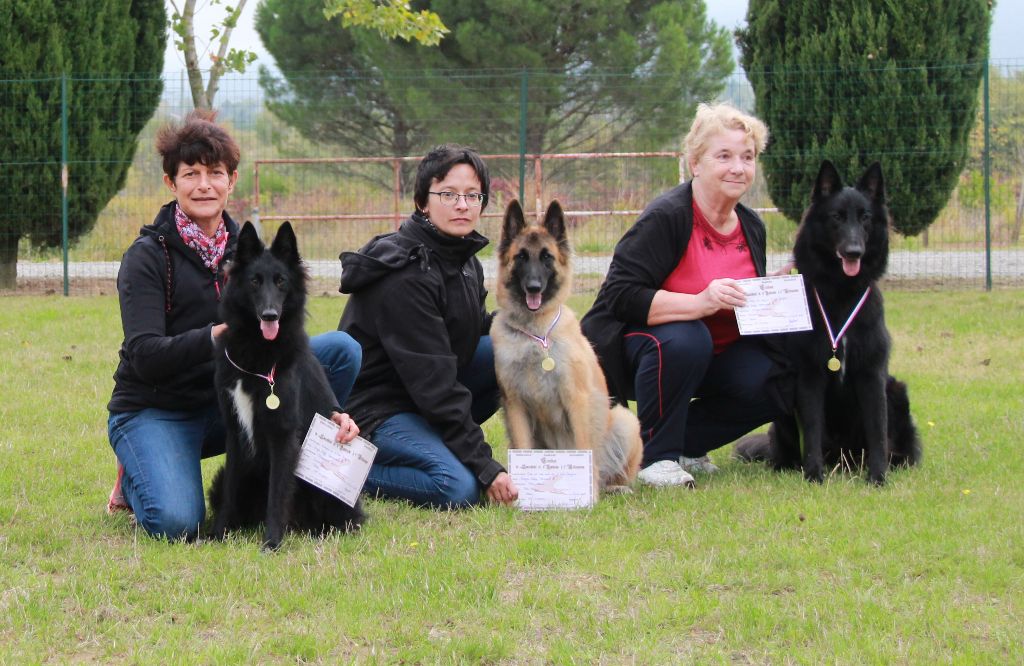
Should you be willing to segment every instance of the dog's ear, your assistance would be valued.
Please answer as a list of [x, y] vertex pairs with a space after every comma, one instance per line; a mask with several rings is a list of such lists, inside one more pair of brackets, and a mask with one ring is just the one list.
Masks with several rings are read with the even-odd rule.
[[297, 240], [289, 221], [285, 221], [279, 229], [271, 246], [271, 254], [289, 264], [297, 264], [301, 262], [297, 247]]
[[513, 239], [520, 234], [526, 225], [523, 211], [517, 199], [513, 199], [509, 203], [506, 209], [504, 218], [499, 246], [499, 253], [504, 253], [510, 245]]
[[251, 222], [246, 221], [241, 230], [239, 237], [235, 258], [235, 264], [246, 264], [257, 258], [264, 250], [264, 246], [255, 228]]
[[875, 162], [865, 171], [857, 185], [856, 189], [864, 193], [876, 203], [885, 203], [885, 198], [884, 181], [881, 166], [879, 162]]
[[562, 208], [557, 200], [552, 200], [547, 209], [544, 220], [543, 225], [550, 235], [566, 250], [568, 241], [564, 214]]
[[832, 162], [825, 159], [822, 163], [817, 176], [812, 194], [812, 199], [816, 201], [833, 195], [841, 191], [844, 186], [841, 177]]

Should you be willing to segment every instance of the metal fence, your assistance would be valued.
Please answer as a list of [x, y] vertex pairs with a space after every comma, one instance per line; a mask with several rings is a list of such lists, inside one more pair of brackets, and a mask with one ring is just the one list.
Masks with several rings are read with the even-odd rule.
[[[317, 118], [285, 122], [280, 79], [232, 76], [223, 81], [215, 104], [242, 148], [239, 182], [228, 208], [235, 219], [258, 219], [267, 234], [283, 219], [293, 219], [303, 254], [324, 291], [332, 292], [341, 271], [337, 253], [359, 247], [374, 234], [386, 231], [412, 210], [411, 173], [428, 146], [444, 141], [470, 142], [486, 155], [492, 174], [492, 198], [480, 231], [496, 240], [499, 215], [510, 198], [523, 198], [529, 211], [557, 198], [569, 212], [570, 232], [576, 254], [577, 289], [593, 292], [600, 283], [615, 243], [648, 201], [681, 180], [680, 141], [691, 119], [679, 118], [671, 140], [653, 144], [651, 134], [632, 129], [614, 114], [596, 113], [578, 122], [578, 131], [544, 139], [557, 150], [531, 150], [533, 97], [549, 99], [558, 91], [558, 79], [534, 73], [496, 72], [453, 81], [453, 75], [417, 81], [417, 87], [440, 96], [459, 86], [458, 104], [430, 106], [431, 112], [415, 120], [419, 129], [402, 154], [360, 154], [361, 148], [317, 138]], [[45, 88], [37, 103], [65, 109], [65, 142], [40, 142], [36, 148], [16, 154], [0, 148], [0, 246], [17, 240], [17, 291], [22, 292], [94, 293], [111, 289], [122, 252], [169, 198], [153, 143], [156, 128], [192, 108], [185, 74], [164, 80], [161, 105], [142, 131], [133, 157], [84, 154], [69, 135], [124, 121], [86, 116], [84, 100], [109, 92], [109, 79], [72, 77], [61, 80], [0, 80], [0, 110], [20, 103], [25, 86]], [[968, 164], [947, 206], [925, 234], [907, 238], [894, 234], [888, 280], [907, 285], [949, 288], [1024, 285], [1024, 250], [1020, 238], [1024, 197], [1024, 62], [992, 62]], [[70, 243], [39, 247], [17, 222], [27, 215], [59, 239], [70, 215], [61, 180], [89, 179], [105, 169], [130, 165], [124, 182], [88, 232]], [[744, 202], [761, 211], [769, 230], [769, 267], [781, 265], [788, 257], [796, 224], [775, 212], [761, 173]], [[752, 111], [753, 97], [747, 80], [737, 75], [728, 81], [720, 97]], [[398, 147], [396, 121], [392, 118], [384, 136]], [[344, 115], [352, 102], [338, 96], [333, 113]], [[641, 96], [624, 79], [617, 94]], [[989, 134], [988, 170], [983, 151], [986, 126]], [[4, 134], [26, 131], [24, 127], [0, 127]], [[504, 87], [516, 93], [505, 97], [490, 93]], [[490, 271], [493, 255], [486, 250], [482, 258]], [[24, 182], [38, 183], [29, 198]], [[383, 131], [367, 121], [365, 133]], [[521, 102], [510, 113], [509, 100]], [[71, 230], [84, 221], [71, 219]], [[656, 96], [641, 104], [658, 104]]]

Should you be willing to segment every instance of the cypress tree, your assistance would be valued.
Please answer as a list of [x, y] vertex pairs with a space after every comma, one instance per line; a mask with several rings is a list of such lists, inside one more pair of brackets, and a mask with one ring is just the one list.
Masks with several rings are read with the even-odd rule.
[[166, 38], [166, 11], [162, 0], [77, 0], [73, 3], [50, 0], [10, 0], [0, 10], [0, 124], [6, 135], [0, 146], [0, 183], [3, 189], [0, 211], [0, 288], [14, 288], [19, 240], [24, 236], [36, 247], [59, 247], [62, 241], [61, 196], [61, 75], [68, 76], [69, 240], [75, 241], [91, 229], [104, 206], [123, 185], [134, 154], [138, 133], [156, 110], [162, 88], [161, 74]]
[[788, 217], [797, 222], [807, 203], [821, 159], [831, 159], [848, 181], [854, 180], [872, 162], [881, 160], [895, 228], [905, 235], [917, 235], [932, 223], [946, 203], [967, 158], [968, 141], [977, 106], [979, 85], [986, 63], [991, 12], [987, 0], [865, 0], [841, 2], [837, 0], [749, 0], [746, 28], [737, 32], [741, 61], [754, 90], [758, 115], [767, 123], [773, 138], [762, 160], [773, 202]]

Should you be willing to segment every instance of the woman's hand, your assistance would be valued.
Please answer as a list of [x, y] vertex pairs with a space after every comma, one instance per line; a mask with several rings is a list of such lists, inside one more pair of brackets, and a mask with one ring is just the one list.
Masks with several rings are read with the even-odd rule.
[[495, 478], [487, 490], [487, 495], [490, 501], [507, 505], [510, 505], [518, 499], [518, 491], [507, 472], [500, 472]]
[[228, 326], [226, 323], [221, 323], [213, 326], [211, 330], [211, 338], [215, 343], [221, 336], [227, 330]]
[[701, 294], [710, 313], [716, 312], [723, 309], [732, 310], [737, 307], [743, 307], [746, 303], [745, 293], [734, 278], [719, 278], [711, 281]]
[[350, 442], [358, 435], [360, 431], [357, 425], [347, 413], [332, 412], [331, 420], [340, 427], [336, 437], [336, 442], [343, 444]]

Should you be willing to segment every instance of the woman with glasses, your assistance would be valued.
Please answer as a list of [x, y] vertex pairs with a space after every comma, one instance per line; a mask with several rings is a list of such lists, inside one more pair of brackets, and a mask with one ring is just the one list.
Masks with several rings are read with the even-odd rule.
[[519, 494], [502, 465], [495, 460], [479, 426], [497, 411], [499, 396], [489, 332], [492, 317], [486, 310], [482, 266], [476, 255], [489, 241], [475, 230], [488, 200], [489, 170], [475, 151], [458, 145], [441, 145], [431, 150], [418, 165], [414, 195], [415, 210], [396, 232], [375, 237], [359, 251], [342, 253], [341, 293], [350, 294], [338, 328], [358, 340], [363, 350], [363, 364], [346, 407], [378, 449], [364, 489], [371, 495], [405, 499], [423, 507], [460, 508], [475, 505], [484, 497], [505, 504], [514, 502]]

